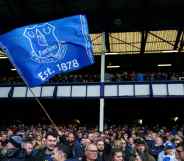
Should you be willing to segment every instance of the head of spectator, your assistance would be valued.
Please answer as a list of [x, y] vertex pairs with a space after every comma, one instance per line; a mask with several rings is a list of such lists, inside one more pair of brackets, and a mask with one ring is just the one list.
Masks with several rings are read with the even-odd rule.
[[13, 135], [13, 130], [9, 129], [8, 129], [7, 133], [7, 137], [9, 137]]
[[97, 142], [97, 146], [98, 152], [103, 152], [104, 150], [104, 141], [102, 140], [98, 140]]
[[69, 144], [69, 145], [73, 145], [73, 144], [75, 141], [75, 136], [71, 131], [68, 135], [67, 140]]
[[98, 153], [97, 146], [94, 144], [88, 144], [85, 149], [85, 157], [86, 161], [95, 161], [97, 158], [97, 151]]
[[146, 148], [146, 143], [143, 138], [139, 138], [135, 140], [135, 147], [138, 153], [142, 153], [145, 152]]
[[94, 142], [95, 138], [95, 134], [93, 133], [89, 133], [88, 135], [88, 139], [92, 142]]
[[23, 140], [20, 136], [16, 135], [11, 135], [13, 136], [10, 136], [5, 147], [1, 150], [1, 155], [2, 159], [4, 157], [10, 158], [15, 155], [18, 151], [20, 151], [22, 146]]
[[86, 138], [82, 138], [81, 141], [81, 143], [84, 148], [89, 144], [92, 142], [90, 140]]
[[66, 159], [66, 155], [63, 150], [61, 146], [57, 145], [54, 149], [53, 152], [52, 157], [54, 161], [65, 161]]
[[26, 155], [31, 155], [33, 150], [33, 144], [32, 139], [28, 138], [27, 137], [24, 141], [23, 145], [22, 146], [23, 150], [24, 149], [26, 153]]
[[118, 139], [120, 140], [114, 140], [113, 147], [112, 145], [113, 149], [121, 149], [122, 151], [123, 147], [123, 143], [122, 140]]
[[58, 135], [56, 131], [51, 131], [47, 132], [47, 133], [45, 137], [45, 145], [48, 151], [53, 151], [57, 144], [57, 139]]
[[127, 142], [128, 142], [129, 145], [134, 145], [134, 141], [133, 137], [129, 137]]
[[7, 137], [6, 133], [2, 132], [0, 135], [0, 142], [2, 147], [6, 146], [7, 142]]
[[123, 161], [124, 159], [123, 158], [123, 154], [121, 150], [119, 149], [114, 149], [112, 152], [112, 161]]
[[177, 135], [176, 135], [173, 140], [173, 142], [174, 142], [176, 146], [182, 144], [183, 142], [183, 141], [182, 137], [181, 137]]
[[153, 141], [154, 139], [155, 141], [155, 137], [156, 138], [158, 134], [155, 132], [151, 132], [150, 135]]
[[163, 141], [161, 137], [157, 136], [155, 139], [155, 146], [162, 146], [163, 145]]
[[170, 142], [166, 142], [164, 145], [164, 151], [165, 155], [173, 155], [175, 151], [175, 147], [176, 148], [174, 144]]
[[83, 136], [82, 132], [78, 132], [77, 135], [77, 137], [80, 141], [83, 137]]
[[23, 140], [21, 136], [17, 135], [13, 135], [9, 137], [11, 138], [8, 139], [8, 142], [6, 146], [6, 149], [18, 149], [19, 147], [19, 150], [22, 146]]
[[180, 146], [179, 144], [176, 148], [176, 157], [178, 160], [179, 161], [184, 161], [184, 147], [182, 143]]

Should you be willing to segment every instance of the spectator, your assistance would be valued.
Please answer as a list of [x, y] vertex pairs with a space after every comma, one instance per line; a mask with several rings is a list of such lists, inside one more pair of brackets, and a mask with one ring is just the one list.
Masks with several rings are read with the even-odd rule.
[[175, 153], [176, 148], [175, 150], [175, 145], [174, 144], [170, 142], [166, 142], [164, 146], [164, 150], [160, 153], [158, 157], [158, 161], [177, 161]]
[[97, 151], [98, 153], [97, 146], [96, 145], [92, 143], [93, 144], [88, 144], [88, 146], [86, 146], [85, 153], [84, 157], [83, 157], [82, 161], [96, 161], [97, 159]]
[[10, 136], [10, 137], [5, 148], [1, 151], [1, 161], [23, 161], [25, 160], [25, 156], [26, 155], [22, 154], [21, 148], [23, 141], [21, 137], [17, 135], [14, 135]]
[[111, 152], [106, 148], [105, 147], [106, 143], [105, 145], [104, 141], [100, 140], [98, 141], [97, 142], [98, 155], [97, 160], [100, 161], [110, 161], [111, 159]]
[[112, 161], [124, 161], [123, 154], [121, 150], [115, 149], [114, 149], [112, 153]]
[[147, 147], [146, 142], [141, 138], [139, 138], [135, 140], [135, 151], [133, 157], [132, 155], [130, 159], [132, 159], [130, 160], [134, 159], [142, 161], [155, 161], [154, 157], [150, 154], [149, 155], [148, 146]]
[[45, 147], [43, 148], [38, 149], [35, 153], [34, 157], [34, 161], [53, 161], [53, 160], [52, 156], [57, 143], [57, 138], [58, 136], [56, 132], [54, 131], [50, 131], [46, 134], [45, 139]]
[[183, 144], [181, 144], [177, 146], [176, 149], [176, 157], [178, 161], [184, 161], [184, 148]]

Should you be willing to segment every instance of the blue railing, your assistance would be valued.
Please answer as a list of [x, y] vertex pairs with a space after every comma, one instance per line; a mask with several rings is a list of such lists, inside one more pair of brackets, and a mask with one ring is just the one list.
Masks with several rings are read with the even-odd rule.
[[[32, 88], [32, 89], [37, 97], [46, 98], [50, 97], [51, 98], [97, 98], [101, 97], [108, 98], [114, 98], [133, 97], [137, 98], [146, 97], [150, 98], [151, 97], [184, 97], [184, 81], [144, 81], [140, 82], [134, 81], [126, 81], [122, 82], [112, 82], [102, 84], [98, 82], [84, 83], [56, 83], [48, 84], [38, 87]], [[34, 97], [30, 91], [29, 88], [22, 84], [2, 84], [0, 87], [0, 98], [30, 98]], [[104, 89], [104, 92], [101, 90]]]

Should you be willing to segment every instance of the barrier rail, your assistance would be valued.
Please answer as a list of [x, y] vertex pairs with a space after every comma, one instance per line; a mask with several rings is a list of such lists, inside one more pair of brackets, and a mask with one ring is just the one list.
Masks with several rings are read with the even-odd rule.
[[[108, 98], [112, 98], [133, 97], [137, 98], [144, 97], [168, 97], [173, 96], [180, 97], [184, 97], [184, 81], [165, 81], [143, 82], [132, 82], [128, 81], [130, 82], [110, 83], [105, 83], [104, 86], [104, 95], [101, 94], [100, 89], [102, 85], [103, 84], [97, 83], [91, 83], [83, 84], [85, 83], [65, 84], [51, 84], [38, 87], [32, 88], [36, 96], [42, 98], [97, 98], [101, 97]], [[22, 85], [0, 85], [0, 98], [30, 98], [34, 97], [26, 86]]]

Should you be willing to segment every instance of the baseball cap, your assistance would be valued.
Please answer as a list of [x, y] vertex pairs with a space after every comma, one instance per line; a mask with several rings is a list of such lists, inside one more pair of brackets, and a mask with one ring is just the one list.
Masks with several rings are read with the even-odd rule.
[[176, 148], [175, 144], [171, 143], [172, 142], [168, 142], [164, 144], [164, 148], [165, 150], [168, 149], [175, 149]]
[[23, 140], [21, 136], [17, 135], [12, 135], [12, 137], [11, 135], [8, 141], [8, 142], [12, 144], [17, 148], [21, 148], [21, 144], [23, 143]]

